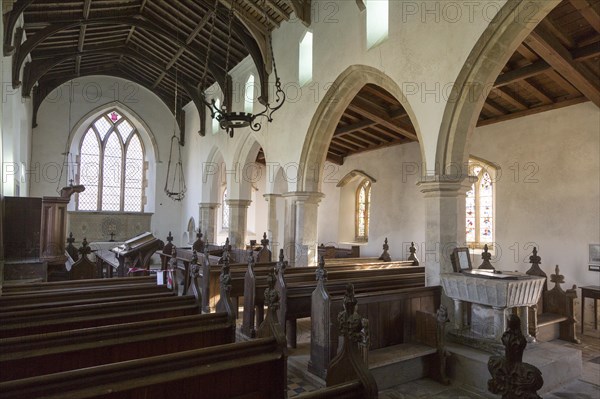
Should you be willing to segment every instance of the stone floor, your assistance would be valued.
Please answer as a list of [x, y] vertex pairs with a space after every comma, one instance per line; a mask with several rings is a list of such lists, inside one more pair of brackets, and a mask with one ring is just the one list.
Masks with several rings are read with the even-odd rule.
[[[581, 379], [544, 395], [544, 399], [600, 399], [600, 335], [597, 330], [582, 337], [582, 343], [578, 345], [557, 340], [552, 342], [562, 345], [582, 350], [583, 366], [583, 374]], [[423, 399], [427, 398], [438, 399], [498, 399], [500, 396], [485, 392], [474, 391], [464, 386], [445, 386], [429, 379], [422, 379], [397, 386], [380, 392], [380, 399]], [[310, 319], [303, 319], [298, 324], [298, 348], [289, 350], [288, 367], [288, 397], [292, 398], [304, 392], [309, 392], [324, 386], [324, 381], [306, 371], [308, 360], [310, 333]]]

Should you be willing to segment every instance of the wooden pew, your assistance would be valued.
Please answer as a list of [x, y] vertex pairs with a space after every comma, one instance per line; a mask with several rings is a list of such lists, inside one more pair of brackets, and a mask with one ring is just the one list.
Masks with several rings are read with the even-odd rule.
[[[285, 337], [276, 319], [270, 318], [261, 326], [261, 336], [255, 340], [184, 351], [140, 359], [132, 360], [10, 381], [0, 383], [0, 398], [28, 398], [42, 396], [49, 398], [143, 398], [224, 399], [229, 398], [266, 399], [277, 399], [285, 397], [286, 385], [286, 348]], [[225, 266], [221, 281], [225, 282], [221, 287], [222, 297], [227, 299], [228, 279]], [[226, 300], [219, 304], [226, 307]]]
[[369, 327], [368, 320], [361, 317], [356, 310], [357, 301], [354, 295], [354, 289], [351, 283], [344, 296], [344, 310], [338, 315], [338, 330], [344, 338], [341, 350], [332, 361], [327, 371], [326, 383], [327, 387], [307, 394], [299, 395], [299, 399], [335, 398], [340, 399], [376, 399], [378, 395], [378, 388], [375, 380], [369, 369], [361, 350], [364, 344], [368, 343]]
[[[356, 270], [342, 270], [336, 269], [329, 271], [326, 285], [332, 295], [344, 294], [347, 283], [353, 283], [357, 292], [368, 292], [400, 288], [423, 287], [425, 283], [425, 271], [423, 266], [403, 266], [383, 268], [360, 268]], [[311, 298], [316, 285], [315, 273], [324, 268], [324, 260], [322, 257], [315, 272], [311, 270], [306, 273], [298, 273], [286, 276], [285, 262], [279, 265], [276, 287], [281, 298], [281, 303], [279, 315], [282, 325], [287, 324], [285, 329], [288, 333], [288, 341], [292, 347], [296, 347], [296, 319], [311, 316]]]
[[93, 300], [103, 298], [111, 298], [124, 297], [134, 295], [172, 293], [164, 286], [159, 286], [154, 283], [147, 283], [141, 284], [137, 283], [135, 284], [103, 287], [80, 289], [62, 289], [50, 291], [35, 291], [28, 295], [24, 294], [20, 295], [0, 296], [0, 313], [7, 312], [10, 308], [28, 305], [38, 305], [41, 307], [48, 307], [55, 303], [72, 302], [87, 300]]
[[36, 291], [40, 292], [45, 291], [51, 291], [59, 289], [77, 289], [84, 290], [96, 287], [116, 287], [122, 285], [156, 283], [156, 277], [129, 277], [117, 279], [91, 279], [72, 281], [42, 282], [23, 284], [19, 284], [3, 286], [2, 297], [13, 295], [31, 295], [32, 292]]
[[98, 270], [96, 264], [89, 259], [88, 256], [91, 252], [91, 250], [85, 237], [82, 242], [82, 246], [78, 250], [79, 256], [77, 261], [71, 265], [71, 267], [68, 273], [69, 280], [94, 279], [102, 276], [98, 276]]
[[[244, 278], [244, 314], [242, 324], [242, 333], [250, 337], [254, 337], [255, 331], [254, 326], [262, 322], [264, 315], [264, 304], [262, 301], [262, 293], [266, 287], [266, 277], [271, 265], [266, 265], [269, 267], [262, 267], [253, 263], [251, 257]], [[359, 264], [351, 263], [338, 263], [330, 266], [337, 271], [345, 271], [385, 269], [391, 269], [400, 267], [413, 266], [415, 261], [400, 261], [388, 262], [378, 261]], [[286, 277], [290, 283], [297, 280], [304, 281], [308, 281], [314, 284], [314, 274], [317, 269], [316, 267], [298, 268], [287, 268], [287, 262], [284, 261], [283, 251], [280, 249], [279, 261], [276, 265], [277, 270], [284, 269]]]
[[[378, 290], [367, 290], [360, 293], [357, 289], [356, 299], [360, 301], [359, 311], [369, 319], [369, 330], [370, 338], [369, 349], [374, 350], [402, 344], [414, 343], [427, 341], [428, 345], [431, 349], [421, 347], [417, 348], [423, 356], [436, 354], [437, 350], [435, 338], [432, 342], [427, 333], [432, 328], [423, 325], [428, 320], [419, 320], [418, 311], [432, 313], [440, 306], [441, 287], [437, 286], [431, 287], [422, 287], [392, 288]], [[317, 273], [317, 285], [311, 296], [311, 352], [308, 370], [324, 379], [331, 360], [337, 354], [339, 332], [335, 319], [339, 312], [343, 311], [345, 293], [333, 292], [327, 282], [328, 274], [324, 268]]]
[[117, 362], [230, 343], [235, 341], [234, 327], [226, 313], [208, 314], [178, 317], [73, 330], [0, 339], [0, 381], [6, 381]]
[[[543, 291], [538, 304], [532, 307], [529, 312], [529, 333], [540, 341], [549, 341], [558, 338], [569, 342], [580, 343], [576, 333], [576, 321], [574, 314], [577, 298], [576, 285], [565, 292], [560, 286], [564, 281], [564, 276], [560, 274], [558, 264], [555, 269], [555, 274], [551, 274], [551, 281], [555, 286], [550, 290], [547, 289], [547, 282], [544, 284]], [[537, 253], [537, 248], [533, 248], [533, 253], [530, 257], [531, 268], [526, 273], [530, 275], [538, 276], [547, 278], [547, 275], [540, 269], [541, 258]]]
[[184, 297], [171, 296], [167, 297], [150, 298], [102, 303], [64, 306], [47, 309], [39, 309], [0, 313], [0, 338], [4, 338], [61, 331], [75, 329], [130, 322], [199, 314], [200, 310], [196, 304], [196, 298], [189, 296]]

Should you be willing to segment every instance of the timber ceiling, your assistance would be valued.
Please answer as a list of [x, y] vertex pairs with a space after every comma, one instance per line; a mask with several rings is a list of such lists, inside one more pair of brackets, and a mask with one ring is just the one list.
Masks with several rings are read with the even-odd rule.
[[[5, 18], [6, 33], [4, 47], [5, 56], [13, 54], [13, 86], [23, 85], [24, 92], [29, 93], [38, 84], [34, 101], [35, 111], [47, 94], [58, 86], [76, 77], [101, 74], [122, 77], [138, 83], [153, 91], [173, 110], [175, 84], [177, 80], [180, 107], [193, 100], [200, 107], [199, 97], [204, 89], [216, 82], [223, 88], [227, 87], [226, 70], [232, 68], [250, 54], [259, 72], [261, 83], [271, 70], [266, 32], [275, 29], [294, 12], [306, 24], [310, 23], [310, 0], [52, 0], [16, 0]], [[226, 69], [227, 45], [229, 30], [228, 24], [231, 6], [234, 10], [229, 65]], [[12, 30], [22, 12], [24, 19], [24, 30], [27, 40], [19, 45], [23, 33], [18, 29], [13, 36]], [[22, 82], [15, 73], [23, 62], [26, 66]], [[214, 23], [213, 42], [208, 41]], [[266, 84], [261, 96], [268, 96]], [[211, 61], [206, 66], [207, 52]]]
[[[541, 22], [510, 58], [489, 93], [479, 117], [478, 126], [483, 126], [588, 101], [600, 106], [600, 0], [564, 0]], [[412, 123], [397, 100], [382, 89], [368, 84], [361, 90], [342, 116], [332, 139], [326, 159], [332, 163], [342, 164], [346, 156], [389, 146], [402, 144], [417, 140]]]

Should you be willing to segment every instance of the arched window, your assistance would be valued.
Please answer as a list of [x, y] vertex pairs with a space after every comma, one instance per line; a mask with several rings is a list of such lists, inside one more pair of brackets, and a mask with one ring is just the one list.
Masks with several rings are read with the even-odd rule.
[[478, 160], [469, 159], [469, 175], [477, 177], [477, 181], [473, 183], [466, 196], [466, 240], [468, 245], [477, 248], [483, 247], [486, 243], [491, 248], [494, 238], [494, 208], [496, 168], [491, 165]]
[[356, 197], [356, 241], [368, 241], [369, 224], [371, 193], [371, 182], [365, 179], [357, 188]]
[[365, 0], [366, 12], [367, 50], [383, 42], [388, 36], [389, 6], [389, 0]]
[[244, 109], [246, 113], [252, 113], [253, 111], [255, 92], [255, 79], [252, 73], [248, 78], [246, 82], [245, 89], [245, 94]]
[[[218, 120], [213, 118], [212, 121], [212, 132], [213, 134], [217, 134], [218, 133], [220, 128]], [[215, 101], [215, 105], [217, 109], [219, 109], [221, 108], [220, 101], [221, 100], [217, 99]]]
[[144, 169], [145, 161], [143, 144], [138, 132], [132, 123], [115, 110], [100, 116], [89, 126], [80, 143], [78, 181], [85, 186], [85, 190], [77, 196], [77, 211], [112, 211], [143, 212], [144, 200]]
[[229, 229], [229, 207], [227, 203], [228, 196], [227, 189], [226, 187], [223, 191], [222, 200], [222, 229]]
[[304, 35], [299, 45], [299, 81], [300, 87], [308, 83], [312, 80], [313, 72], [313, 35], [311, 31], [307, 31]]

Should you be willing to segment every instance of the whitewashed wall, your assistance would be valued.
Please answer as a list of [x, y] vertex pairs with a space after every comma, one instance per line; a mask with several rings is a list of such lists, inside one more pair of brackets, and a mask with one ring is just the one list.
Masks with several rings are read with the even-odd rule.
[[[525, 271], [529, 268], [529, 258], [533, 243], [537, 245], [542, 261], [542, 269], [549, 275], [554, 272], [554, 266], [558, 264], [569, 288], [573, 285], [599, 285], [600, 273], [588, 271], [588, 244], [600, 244], [600, 110], [591, 103], [585, 103], [476, 129], [470, 148], [470, 154], [486, 159], [500, 166], [501, 172], [497, 180], [496, 207], [496, 240], [499, 248], [494, 262], [502, 269]], [[477, 256], [475, 261], [478, 265], [481, 261]]]
[[[90, 76], [75, 80], [73, 101], [71, 112], [71, 129], [69, 129], [69, 85], [63, 85], [49, 95], [40, 107], [37, 118], [38, 126], [33, 132], [32, 162], [38, 165], [41, 171], [39, 180], [31, 184], [31, 196], [56, 195], [56, 165], [62, 164], [63, 160], [61, 154], [65, 148], [70, 132], [72, 137], [77, 137], [101, 110], [116, 106], [129, 116], [135, 116], [139, 118], [136, 128], [145, 130], [149, 137], [154, 139], [156, 144], [154, 158], [150, 158], [148, 175], [149, 183], [146, 193], [148, 200], [145, 211], [154, 213], [152, 220], [152, 232], [163, 240], [171, 230], [178, 244], [182, 236], [175, 233], [180, 230], [181, 204], [170, 199], [163, 193], [170, 143], [173, 132], [173, 119], [167, 106], [150, 91], [134, 83], [118, 78], [102, 76]], [[152, 142], [144, 142], [147, 153], [152, 147]]]
[[355, 196], [358, 180], [342, 188], [337, 187], [337, 183], [352, 170], [360, 170], [376, 180], [371, 189], [371, 215], [368, 243], [361, 246], [361, 256], [380, 256], [384, 239], [388, 237], [391, 256], [395, 259], [406, 259], [408, 246], [413, 240], [419, 249], [425, 238], [425, 209], [422, 195], [416, 184], [420, 177], [419, 170], [421, 159], [418, 143], [411, 143], [347, 157], [343, 166], [326, 164], [326, 180], [322, 186], [325, 197], [319, 207], [319, 243], [347, 246], [354, 240], [355, 228], [354, 224]]

